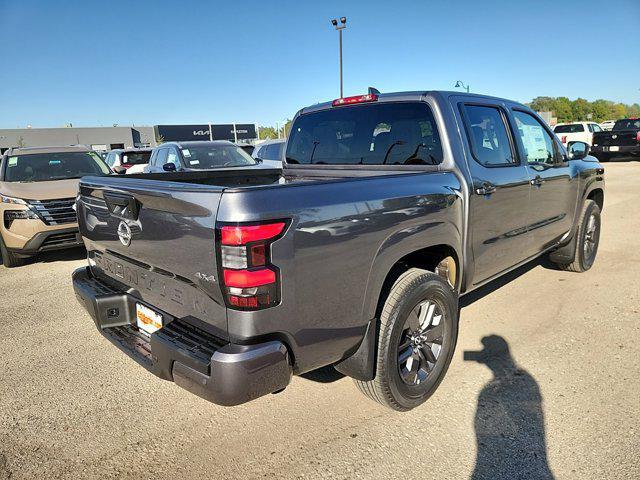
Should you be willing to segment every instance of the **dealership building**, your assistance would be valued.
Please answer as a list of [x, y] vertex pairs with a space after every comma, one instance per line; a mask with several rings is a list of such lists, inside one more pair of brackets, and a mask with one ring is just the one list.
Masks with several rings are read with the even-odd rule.
[[191, 125], [121, 126], [107, 127], [76, 127], [44, 128], [0, 129], [0, 153], [4, 153], [8, 148], [16, 147], [86, 145], [97, 151], [106, 151], [118, 148], [147, 147], [155, 147], [159, 142], [174, 141], [203, 140], [227, 140], [239, 143], [252, 143], [258, 138], [258, 130], [255, 124], [193, 124]]

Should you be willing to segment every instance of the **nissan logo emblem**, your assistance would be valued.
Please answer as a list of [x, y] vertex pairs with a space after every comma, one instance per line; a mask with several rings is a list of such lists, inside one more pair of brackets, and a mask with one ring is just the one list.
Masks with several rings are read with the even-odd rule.
[[132, 233], [130, 227], [123, 221], [121, 221], [118, 227], [117, 231], [120, 242], [126, 247], [130, 245], [132, 237]]

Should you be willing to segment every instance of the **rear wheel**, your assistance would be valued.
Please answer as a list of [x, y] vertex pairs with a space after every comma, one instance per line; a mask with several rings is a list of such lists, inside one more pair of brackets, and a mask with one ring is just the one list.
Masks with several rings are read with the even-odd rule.
[[4, 266], [8, 268], [12, 268], [24, 265], [26, 263], [26, 259], [15, 254], [9, 251], [6, 247], [1, 237], [0, 238], [0, 253], [2, 258], [2, 262]]
[[371, 381], [354, 381], [363, 394], [385, 406], [398, 411], [407, 411], [425, 402], [436, 391], [448, 368], [456, 345], [458, 325], [457, 296], [447, 281], [438, 275], [424, 270], [410, 269], [395, 282], [385, 302], [380, 318], [380, 329], [375, 378]]
[[575, 243], [575, 255], [573, 261], [569, 263], [564, 263], [556, 262], [559, 267], [563, 269], [580, 273], [589, 270], [595, 261], [599, 244], [601, 224], [601, 218], [600, 209], [596, 203], [592, 200], [585, 200], [581, 214], [579, 227], [573, 240]]

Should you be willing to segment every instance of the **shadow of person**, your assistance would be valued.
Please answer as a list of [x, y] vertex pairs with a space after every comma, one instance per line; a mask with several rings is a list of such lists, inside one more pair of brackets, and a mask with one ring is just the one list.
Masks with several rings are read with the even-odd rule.
[[527, 372], [517, 366], [510, 353], [508, 344], [503, 337], [492, 335], [482, 338], [483, 351], [464, 351], [464, 359], [484, 364], [492, 370], [494, 377], [483, 388], [479, 395], [474, 423], [477, 443], [477, 456], [472, 479], [554, 479], [547, 461], [546, 446], [541, 394], [535, 379]]

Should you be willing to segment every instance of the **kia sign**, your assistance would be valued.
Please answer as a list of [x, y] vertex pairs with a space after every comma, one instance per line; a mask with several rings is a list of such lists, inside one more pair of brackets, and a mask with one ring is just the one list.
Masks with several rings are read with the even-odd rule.
[[191, 125], [159, 125], [155, 126], [157, 137], [166, 142], [169, 141], [210, 140], [209, 124], [193, 124]]
[[[234, 131], [234, 124], [219, 124], [217, 125], [212, 125], [213, 137], [214, 140], [228, 140], [233, 141], [235, 140]], [[255, 124], [235, 124], [235, 129], [238, 140], [257, 139], [256, 127]]]
[[165, 142], [172, 141], [222, 140], [236, 141], [236, 134], [238, 140], [257, 139], [257, 130], [255, 124], [235, 124], [235, 135], [234, 133], [234, 124], [193, 124], [189, 125], [158, 125], [154, 127], [156, 131], [156, 136]]

